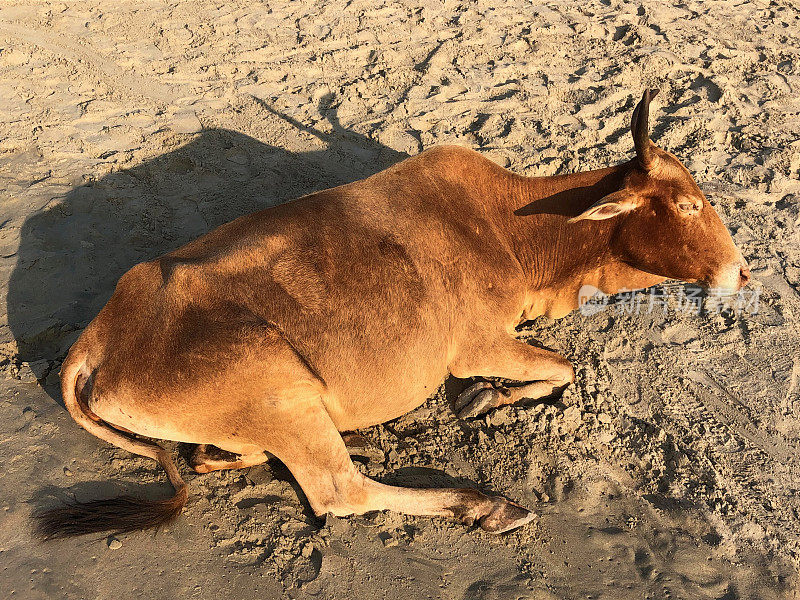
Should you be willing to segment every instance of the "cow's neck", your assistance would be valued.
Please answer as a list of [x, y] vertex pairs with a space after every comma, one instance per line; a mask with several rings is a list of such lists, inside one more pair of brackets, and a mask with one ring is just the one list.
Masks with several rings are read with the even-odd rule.
[[526, 275], [527, 285], [524, 318], [532, 318], [544, 314], [558, 319], [579, 306], [579, 292], [584, 285], [594, 286], [606, 293], [615, 293], [622, 289], [636, 289], [653, 285], [664, 279], [634, 269], [616, 259], [610, 251], [612, 239], [618, 220], [612, 219], [571, 224], [567, 222], [569, 218], [578, 215], [604, 196], [622, 188], [625, 175], [631, 169], [631, 162], [609, 168], [566, 175], [535, 178], [515, 177], [512, 192], [504, 196], [508, 205], [506, 230], [511, 244]]

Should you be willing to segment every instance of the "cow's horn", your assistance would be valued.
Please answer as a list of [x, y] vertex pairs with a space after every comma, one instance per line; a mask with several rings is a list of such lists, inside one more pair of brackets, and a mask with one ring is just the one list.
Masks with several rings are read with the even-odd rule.
[[634, 110], [631, 123], [631, 128], [635, 147], [638, 159], [642, 167], [646, 170], [652, 169], [656, 161], [656, 155], [654, 151], [654, 144], [650, 141], [648, 129], [649, 108], [650, 100], [658, 93], [658, 89], [647, 89], [644, 92], [641, 100]]

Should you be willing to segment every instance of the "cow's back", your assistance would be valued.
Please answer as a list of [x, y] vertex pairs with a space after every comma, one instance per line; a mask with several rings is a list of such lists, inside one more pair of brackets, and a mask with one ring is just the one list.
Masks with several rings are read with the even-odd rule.
[[[340, 427], [358, 427], [375, 421], [366, 408], [351, 405], [376, 397], [396, 407], [396, 415], [404, 414], [433, 392], [447, 373], [448, 359], [462, 320], [469, 320], [469, 297], [484, 293], [514, 265], [487, 225], [484, 202], [473, 193], [488, 169], [500, 169], [475, 153], [461, 149], [446, 148], [410, 159], [366, 180], [320, 192], [274, 208], [241, 217], [156, 260], [135, 267], [121, 279], [114, 295], [90, 329], [104, 341], [104, 372], [96, 379], [101, 388], [124, 388], [127, 395], [151, 393], [154, 386], [167, 391], [196, 387], [198, 380], [252, 358], [258, 339], [251, 333], [264, 325], [280, 333], [327, 385], [331, 415]], [[386, 406], [374, 409], [385, 420]], [[360, 415], [357, 423], [345, 415]]]

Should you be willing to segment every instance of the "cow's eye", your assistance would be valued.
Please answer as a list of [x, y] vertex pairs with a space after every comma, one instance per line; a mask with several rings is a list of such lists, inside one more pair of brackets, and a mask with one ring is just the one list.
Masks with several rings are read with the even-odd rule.
[[679, 211], [684, 214], [689, 215], [695, 214], [699, 212], [701, 208], [700, 204], [694, 201], [690, 200], [681, 200], [677, 202], [677, 206]]

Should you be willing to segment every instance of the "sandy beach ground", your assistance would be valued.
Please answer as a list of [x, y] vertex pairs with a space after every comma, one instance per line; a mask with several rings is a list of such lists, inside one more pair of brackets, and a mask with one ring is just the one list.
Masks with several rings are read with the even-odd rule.
[[[663, 599], [796, 599], [800, 530], [800, 182], [800, 9], [789, 1], [588, 2], [331, 0], [327, 2], [193, 1], [42, 2], [6, 0], [0, 6], [0, 323], [0, 597], [12, 599], [228, 598]], [[474, 484], [534, 508], [539, 518], [519, 531], [498, 538], [441, 520], [380, 514], [321, 522], [313, 517], [286, 469], [276, 462], [242, 471], [192, 475], [181, 461], [192, 495], [183, 517], [163, 531], [42, 543], [31, 538], [29, 515], [34, 508], [65, 498], [91, 499], [126, 491], [162, 498], [170, 489], [157, 465], [100, 442], [73, 423], [60, 404], [56, 372], [69, 346], [108, 298], [118, 277], [134, 263], [157, 256], [241, 214], [367, 175], [442, 142], [463, 144], [524, 175], [550, 175], [607, 166], [630, 158], [629, 115], [644, 86], [661, 88], [651, 115], [653, 140], [682, 159], [722, 216], [751, 265], [758, 302], [737, 316], [679, 310], [680, 284], [661, 287], [672, 294], [668, 310], [635, 310], [619, 298], [592, 316], [575, 313], [556, 323], [539, 320], [519, 334], [564, 353], [577, 367], [577, 381], [557, 406], [507, 407], [471, 423], [455, 419], [444, 388], [423, 407], [394, 422], [362, 432], [372, 445], [361, 468], [383, 481], [422, 486]]]

